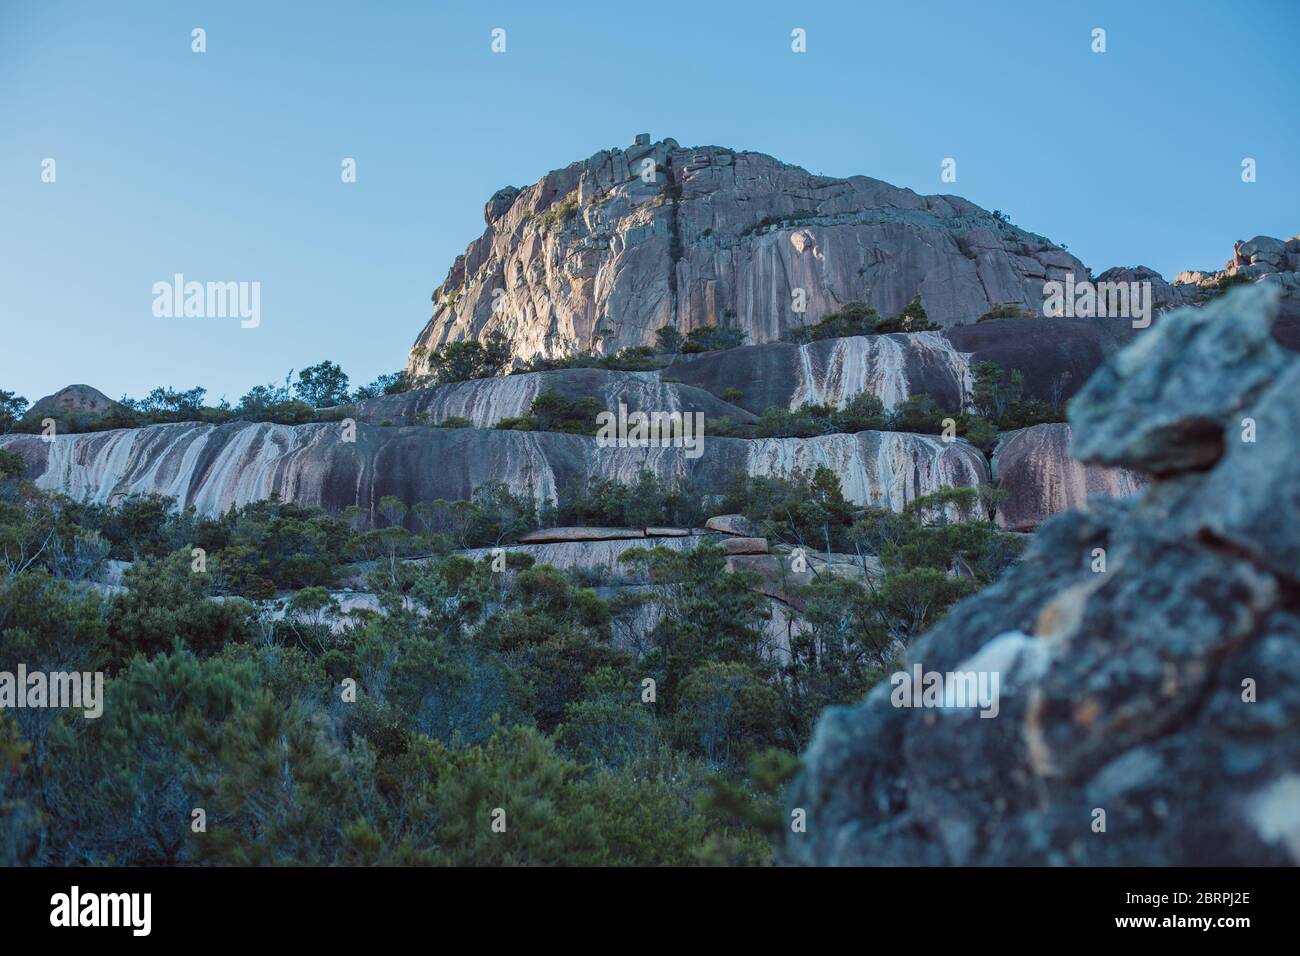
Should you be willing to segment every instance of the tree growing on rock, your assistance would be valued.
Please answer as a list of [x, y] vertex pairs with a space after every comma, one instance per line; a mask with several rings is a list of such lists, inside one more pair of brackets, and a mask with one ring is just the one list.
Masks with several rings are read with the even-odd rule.
[[315, 408], [330, 407], [345, 404], [349, 401], [348, 387], [349, 379], [340, 366], [326, 359], [316, 365], [300, 370], [294, 389], [295, 396]]
[[10, 391], [0, 390], [0, 434], [8, 433], [20, 421], [28, 406], [28, 400]]

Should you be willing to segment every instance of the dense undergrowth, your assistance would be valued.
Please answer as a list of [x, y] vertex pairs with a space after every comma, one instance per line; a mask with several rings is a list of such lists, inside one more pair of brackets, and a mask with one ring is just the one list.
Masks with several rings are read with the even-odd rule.
[[[723, 506], [746, 514], [761, 533], [797, 546], [879, 555], [884, 573], [872, 582], [817, 577], [802, 593], [804, 627], [775, 650], [770, 606], [747, 572], [725, 573], [723, 551], [709, 542], [689, 551], [638, 548], [626, 557], [654, 580], [658, 616], [635, 649], [617, 640], [642, 599], [634, 593], [606, 599], [571, 576], [514, 553], [504, 565], [452, 553], [458, 546], [509, 542], [529, 527], [561, 518], [592, 523], [697, 523], [703, 511], [693, 490], [643, 475], [631, 486], [595, 483], [544, 515], [500, 486], [485, 487], [473, 502], [381, 503], [379, 516], [332, 515], [275, 501], [255, 503], [210, 520], [149, 497], [106, 508], [51, 497], [22, 480], [18, 456], [0, 452], [0, 670], [101, 671], [107, 675], [103, 715], [89, 720], [76, 710], [28, 709], [0, 712], [0, 864], [768, 864], [783, 819], [775, 798], [824, 707], [859, 698], [951, 603], [991, 579], [1017, 554], [983, 517], [988, 504], [973, 489], [915, 502], [902, 514], [853, 507], [827, 470], [783, 480], [737, 476]], [[329, 587], [361, 559], [380, 609], [345, 614]], [[109, 557], [132, 562], [117, 590], [90, 585]]]

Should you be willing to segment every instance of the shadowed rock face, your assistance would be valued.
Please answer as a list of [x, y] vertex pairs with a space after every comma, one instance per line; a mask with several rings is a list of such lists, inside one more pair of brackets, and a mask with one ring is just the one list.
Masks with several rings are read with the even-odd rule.
[[[996, 304], [1009, 302], [1041, 312], [1043, 280], [1069, 272], [1087, 274], [1081, 262], [1047, 240], [1004, 223], [976, 205], [954, 196], [922, 196], [864, 176], [841, 179], [816, 176], [765, 155], [713, 147], [683, 148], [671, 139], [653, 144], [601, 151], [513, 194], [498, 194], [485, 211], [486, 229], [457, 260], [433, 296], [434, 314], [414, 345], [426, 348], [502, 330], [521, 357], [650, 344], [655, 329], [669, 323], [684, 331], [711, 323], [741, 328], [753, 345], [776, 340], [791, 325], [817, 321], [849, 301], [860, 300], [894, 316], [919, 292], [932, 320], [944, 325], [973, 320]], [[806, 290], [807, 313], [792, 312], [792, 290]], [[493, 309], [493, 293], [499, 289], [500, 309]]]
[[[891, 682], [876, 687], [860, 705], [830, 709], [822, 718], [786, 801], [807, 811], [807, 833], [786, 835], [787, 859], [804, 864], [1012, 864], [1161, 865], [1297, 864], [1300, 857], [1300, 622], [1295, 599], [1300, 584], [1300, 449], [1293, 425], [1300, 413], [1300, 359], [1289, 355], [1266, 381], [1239, 374], [1237, 350], [1206, 348], [1216, 334], [1229, 344], [1276, 314], [1277, 301], [1248, 291], [1231, 293], [1203, 326], [1197, 312], [1170, 315], [1166, 334], [1141, 337], [1071, 407], [1075, 446], [1093, 463], [1117, 461], [1160, 477], [1139, 497], [1100, 501], [1088, 512], [1067, 512], [1043, 524], [1025, 557], [995, 584], [961, 603], [908, 650], [908, 667], [999, 676], [997, 717], [981, 718], [976, 707], [910, 708], [893, 705]], [[1217, 458], [1202, 454], [1179, 471], [1171, 440], [1193, 420], [1240, 415], [1257, 422], [1256, 442], [1226, 436]], [[1198, 372], [1191, 394], [1175, 393], [1138, 429], [1119, 428], [1150, 395], [1154, 373], [1181, 367]], [[1096, 549], [1104, 549], [1106, 568], [1093, 571]], [[1105, 832], [1094, 832], [1098, 809], [1105, 812]]]
[[37, 401], [27, 413], [33, 416], [46, 416], [75, 415], [94, 416], [109, 410], [118, 404], [93, 387], [82, 384], [68, 386]]
[[913, 394], [926, 393], [936, 398], [942, 407], [956, 409], [968, 397], [972, 385], [969, 356], [961, 353], [943, 333], [927, 332], [827, 339], [801, 345], [778, 343], [706, 354], [664, 370], [660, 376], [699, 387], [717, 395], [736, 388], [743, 394], [735, 403], [756, 414], [771, 406], [794, 409], [808, 402], [842, 407], [862, 391], [878, 396], [888, 411]]
[[[570, 399], [593, 397], [610, 409], [622, 401], [631, 410], [701, 411], [711, 418], [729, 417], [742, 424], [769, 407], [794, 409], [806, 402], [841, 406], [863, 390], [880, 397], [887, 411], [912, 395], [924, 393], [936, 398], [942, 408], [955, 410], [969, 397], [975, 364], [988, 361], [1023, 374], [1025, 395], [1057, 405], [1072, 398], [1105, 361], [1138, 334], [1125, 319], [1041, 318], [991, 320], [935, 332], [837, 338], [800, 345], [779, 342], [684, 357], [660, 372], [621, 372], [598, 369], [577, 369], [476, 380], [365, 401], [358, 405], [357, 418], [373, 423], [414, 424], [417, 413], [427, 413], [432, 422], [459, 415], [482, 427], [526, 413], [536, 395], [550, 389]], [[1283, 315], [1272, 328], [1272, 338], [1285, 349], [1300, 352], [1300, 303], [1284, 296]]]
[[344, 441], [340, 424], [288, 425], [236, 423], [226, 425], [178, 424], [57, 437], [50, 445], [33, 435], [1, 436], [0, 445], [24, 456], [28, 476], [41, 487], [80, 500], [111, 502], [134, 493], [159, 493], [210, 516], [276, 494], [286, 500], [336, 511], [355, 504], [374, 516], [379, 499], [389, 494], [408, 502], [467, 499], [485, 482], [499, 479], [517, 494], [530, 494], [539, 502], [554, 501], [596, 479], [631, 482], [641, 470], [692, 482], [700, 494], [723, 494], [734, 471], [786, 476], [794, 469], [826, 465], [841, 475], [847, 498], [899, 509], [910, 499], [946, 487], [988, 482], [984, 458], [966, 442], [947, 444], [932, 436], [874, 432], [807, 439], [748, 440], [705, 437], [703, 457], [689, 459], [681, 447], [601, 448], [593, 438], [563, 434], [472, 429], [386, 428], [357, 425], [355, 442]]
[[839, 477], [844, 496], [853, 502], [900, 511], [908, 501], [942, 488], [975, 487], [989, 480], [984, 455], [964, 441], [945, 442], [937, 436], [890, 432], [864, 432], [853, 435], [834, 434], [810, 439], [774, 438], [747, 440], [747, 472], [752, 475], [785, 476], [798, 469], [811, 473], [818, 466], [827, 467]]
[[591, 368], [529, 373], [459, 382], [358, 402], [356, 420], [373, 424], [416, 425], [416, 416], [424, 413], [433, 424], [454, 417], [465, 418], [478, 428], [489, 428], [504, 419], [527, 415], [534, 400], [544, 392], [554, 392], [570, 400], [594, 397], [602, 407], [616, 412], [621, 402], [629, 411], [702, 412], [708, 419], [727, 417], [739, 422], [753, 422], [754, 416], [704, 390], [695, 387], [661, 382], [657, 372], [625, 372]]
[[52, 394], [38, 400], [23, 416], [24, 427], [29, 427], [34, 431], [41, 428], [44, 420], [48, 418], [56, 420], [58, 431], [77, 431], [108, 415], [124, 411], [121, 405], [93, 387], [81, 383], [67, 386]]
[[990, 360], [1004, 369], [1021, 371], [1027, 396], [1050, 402], [1066, 401], [1080, 389], [1103, 362], [1134, 336], [1131, 323], [1122, 320], [1106, 319], [1015, 318], [983, 322], [951, 329], [946, 333], [957, 351], [969, 354], [970, 365]]
[[1014, 531], [1031, 531], [1051, 516], [1064, 511], [1084, 508], [1090, 496], [1125, 497], [1138, 493], [1148, 480], [1137, 472], [1082, 463], [1070, 455], [1070, 426], [1065, 423], [1047, 423], [1005, 433], [1000, 438], [993, 457], [992, 472], [997, 486], [1008, 493], [996, 512], [996, 521], [1003, 528]]

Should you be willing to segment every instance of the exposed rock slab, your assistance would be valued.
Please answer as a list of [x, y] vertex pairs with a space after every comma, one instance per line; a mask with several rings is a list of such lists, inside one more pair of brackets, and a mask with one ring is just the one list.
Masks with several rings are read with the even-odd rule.
[[238, 423], [216, 426], [191, 423], [59, 436], [51, 444], [29, 435], [0, 436], [0, 446], [16, 451], [26, 460], [27, 475], [43, 489], [102, 504], [145, 492], [165, 495], [206, 515], [224, 514], [229, 508], [278, 495], [285, 500], [336, 511], [355, 505], [375, 517], [381, 497], [392, 495], [404, 501], [466, 500], [487, 481], [501, 481], [516, 494], [530, 495], [540, 504], [555, 501], [597, 479], [630, 483], [645, 469], [664, 479], [687, 479], [703, 494], [723, 494], [735, 472], [787, 476], [796, 468], [830, 467], [843, 477], [844, 493], [852, 500], [901, 510], [910, 499], [948, 486], [978, 486], [989, 481], [984, 456], [966, 442], [947, 444], [932, 436], [874, 432], [805, 439], [748, 440], [706, 437], [703, 456], [694, 459], [681, 447], [601, 447], [593, 438], [566, 434], [474, 429], [388, 428], [357, 425], [354, 442], [345, 440], [347, 430], [337, 423], [296, 426]]
[[526, 373], [452, 383], [363, 401], [356, 405], [355, 419], [373, 424], [415, 425], [423, 418], [434, 424], [461, 417], [477, 427], [490, 428], [504, 419], [527, 415], [534, 400], [544, 392], [553, 392], [571, 401], [588, 398], [597, 400], [602, 408], [616, 412], [621, 403], [628, 411], [702, 413], [709, 419], [728, 417], [743, 424], [754, 421], [754, 415], [692, 385], [660, 382], [658, 372], [622, 372], [591, 367], [548, 372]]
[[1085, 508], [1091, 496], [1125, 497], [1138, 493], [1147, 483], [1146, 476], [1133, 471], [1080, 462], [1070, 454], [1070, 426], [1066, 423], [1047, 423], [1003, 433], [999, 438], [992, 461], [992, 469], [995, 485], [1008, 494], [997, 507], [996, 520], [999, 526], [1012, 531], [1031, 531], [1048, 518], [1063, 511]]
[[757, 414], [768, 407], [797, 408], [805, 403], [826, 404], [840, 408], [863, 391], [878, 396], [888, 411], [916, 393], [931, 394], [944, 408], [959, 409], [968, 398], [972, 386], [970, 356], [959, 351], [947, 335], [935, 331], [826, 339], [804, 344], [775, 343], [706, 354], [675, 365], [661, 373], [663, 377], [704, 388], [718, 396], [736, 389], [741, 393], [734, 403]]
[[720, 542], [724, 553], [730, 556], [737, 555], [766, 555], [769, 550], [767, 538], [759, 537], [725, 537]]
[[705, 523], [705, 529], [729, 535], [746, 536], [752, 534], [752, 524], [741, 514], [728, 514], [709, 517]]
[[578, 542], [642, 538], [646, 538], [646, 532], [642, 529], [602, 527], [556, 527], [529, 532], [520, 538], [520, 543], [529, 544], [536, 544], [562, 542]]
[[[621, 560], [624, 554], [634, 548], [661, 547], [676, 551], [692, 550], [703, 539], [695, 535], [682, 538], [667, 538], [652, 540], [632, 538], [591, 541], [560, 541], [544, 544], [520, 544], [503, 546], [506, 553], [530, 555], [536, 563], [549, 565], [565, 571], [577, 571], [596, 576], [606, 583], [650, 583], [645, 571]], [[493, 557], [494, 548], [477, 548], [456, 552], [474, 560]]]

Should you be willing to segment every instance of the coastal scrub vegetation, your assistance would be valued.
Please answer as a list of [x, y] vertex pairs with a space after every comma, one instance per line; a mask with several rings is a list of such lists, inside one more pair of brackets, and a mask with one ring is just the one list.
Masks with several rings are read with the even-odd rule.
[[[857, 699], [896, 664], [900, 650], [955, 602], [1014, 560], [1016, 540], [993, 530], [974, 491], [918, 500], [901, 514], [850, 505], [826, 470], [779, 479], [736, 478], [725, 502], [778, 541], [878, 554], [881, 574], [861, 581], [814, 574], [802, 592], [804, 625], [788, 629], [785, 650], [752, 571], [729, 571], [723, 549], [704, 538], [695, 549], [637, 548], [623, 556], [654, 585], [614, 594], [513, 551], [503, 566], [458, 550], [472, 544], [507, 543], [543, 521], [698, 524], [705, 512], [695, 489], [642, 474], [631, 484], [592, 482], [566, 502], [541, 509], [498, 484], [481, 486], [473, 501], [416, 503], [383, 498], [373, 513], [328, 514], [271, 499], [207, 518], [158, 497], [131, 498], [111, 506], [77, 503], [40, 491], [22, 478], [22, 459], [0, 450], [0, 667], [105, 673], [102, 717], [45, 708], [0, 711], [0, 864], [128, 865], [269, 864], [769, 864], [780, 823], [779, 793], [823, 708]], [[658, 607], [634, 646], [618, 639], [649, 599]], [[336, 583], [359, 576], [371, 603], [348, 609]], [[98, 584], [109, 561], [125, 561], [116, 584]], [[504, 834], [489, 826], [498, 808], [507, 814]], [[192, 827], [195, 806], [206, 811], [206, 828]]]

